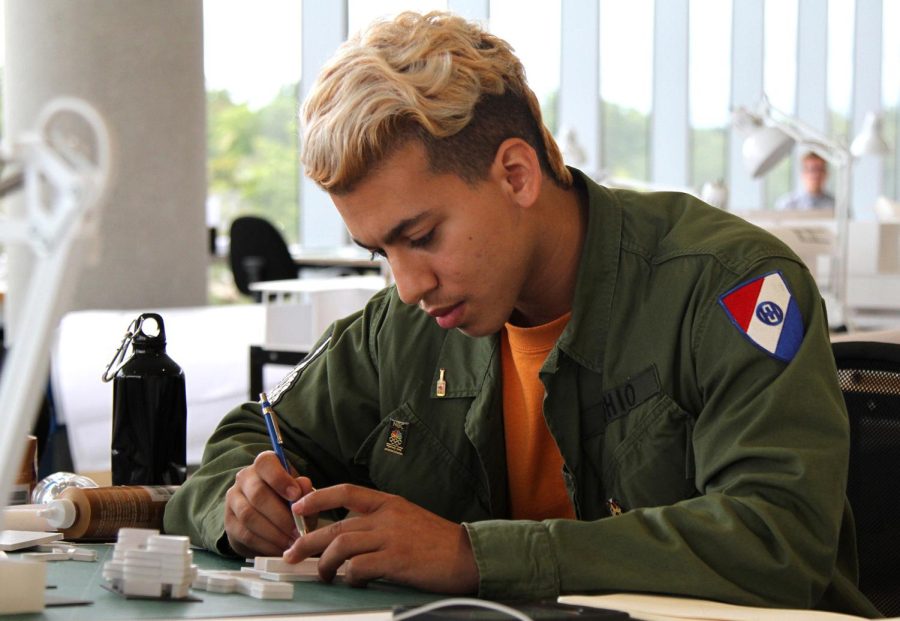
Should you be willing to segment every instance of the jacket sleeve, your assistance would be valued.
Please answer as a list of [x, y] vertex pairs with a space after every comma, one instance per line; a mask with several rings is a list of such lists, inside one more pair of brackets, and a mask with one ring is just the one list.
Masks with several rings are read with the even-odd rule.
[[[856, 614], [875, 613], [860, 594], [852, 605], [855, 575], [839, 576], [836, 564], [844, 514], [850, 426], [837, 381], [822, 301], [806, 269], [791, 260], [770, 260], [735, 278], [735, 284], [776, 269], [783, 271], [801, 312], [805, 333], [796, 355], [788, 362], [779, 361], [753, 345], [729, 319], [716, 298], [726, 291], [705, 292], [705, 306], [693, 318], [691, 349], [694, 369], [683, 370], [696, 385], [702, 406], [695, 414], [691, 446], [694, 460], [696, 496], [672, 504], [639, 508], [596, 521], [550, 520], [542, 522], [490, 521], [466, 524], [481, 573], [481, 595], [492, 598], [553, 597], [560, 593], [618, 591], [670, 593], [753, 605], [795, 607], [844, 606]], [[849, 565], [856, 564], [852, 538], [841, 541]], [[837, 583], [846, 589], [844, 601], [825, 592]]]
[[[373, 353], [372, 325], [382, 314], [386, 296], [384, 291], [374, 297], [364, 310], [333, 324], [304, 360], [291, 371], [269, 396], [278, 415], [287, 459], [299, 473], [309, 476], [320, 488], [340, 481], [368, 485], [364, 470], [353, 467], [353, 452], [368, 432], [379, 420], [377, 402], [377, 376]], [[165, 532], [188, 535], [194, 544], [222, 554], [233, 554], [224, 535], [224, 512], [225, 494], [234, 482], [237, 472], [251, 464], [259, 453], [272, 449], [259, 404], [246, 403], [230, 411], [222, 420], [207, 442], [200, 467], [176, 493], [167, 505], [164, 517]], [[348, 390], [348, 381], [353, 383], [354, 390]]]

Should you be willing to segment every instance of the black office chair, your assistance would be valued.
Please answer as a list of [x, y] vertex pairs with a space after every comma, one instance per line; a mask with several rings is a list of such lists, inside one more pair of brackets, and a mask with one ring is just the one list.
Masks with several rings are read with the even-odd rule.
[[258, 302], [260, 294], [249, 289], [250, 284], [261, 281], [289, 279], [297, 278], [297, 268], [284, 239], [278, 230], [266, 219], [255, 216], [240, 216], [233, 221], [230, 230], [230, 264], [236, 286], [242, 293], [253, 296]]
[[855, 516], [860, 568], [860, 589], [886, 617], [900, 616], [900, 470], [900, 344], [876, 342], [839, 342], [833, 344], [840, 384], [850, 417], [851, 441], [850, 463], [847, 493]]

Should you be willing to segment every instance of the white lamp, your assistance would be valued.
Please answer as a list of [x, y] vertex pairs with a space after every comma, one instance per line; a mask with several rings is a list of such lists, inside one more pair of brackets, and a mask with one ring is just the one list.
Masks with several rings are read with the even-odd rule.
[[850, 210], [850, 173], [851, 153], [845, 145], [832, 139], [810, 126], [772, 107], [764, 95], [754, 111], [740, 108], [733, 112], [733, 123], [736, 128], [746, 134], [743, 146], [744, 165], [754, 179], [763, 176], [788, 154], [797, 142], [816, 153], [836, 168], [835, 205], [835, 216], [837, 223], [836, 249], [832, 259], [831, 292], [835, 301], [840, 323], [847, 325], [849, 320], [846, 301], [846, 266], [848, 230]]
[[742, 155], [746, 170], [755, 178], [763, 176], [773, 169], [782, 159], [790, 153], [795, 144], [795, 140], [776, 127], [762, 125], [749, 134], [742, 144]]
[[860, 157], [868, 155], [883, 155], [889, 152], [889, 148], [883, 137], [883, 127], [881, 115], [874, 112], [869, 112], [864, 119], [862, 128], [851, 144], [850, 151], [853, 157]]
[[850, 319], [847, 311], [846, 288], [847, 273], [846, 269], [848, 250], [847, 246], [850, 215], [850, 167], [854, 158], [872, 154], [883, 154], [889, 150], [881, 134], [881, 118], [872, 112], [866, 116], [862, 129], [850, 148], [797, 119], [772, 107], [764, 95], [754, 112], [741, 107], [733, 112], [733, 123], [736, 128], [746, 134], [743, 146], [743, 155], [745, 167], [754, 178], [763, 176], [789, 153], [794, 144], [799, 143], [831, 163], [837, 170], [835, 192], [835, 216], [837, 224], [837, 237], [832, 269], [832, 291], [842, 323], [849, 328]]
[[[23, 300], [17, 334], [7, 355], [0, 378], [0, 485], [0, 510], [6, 504], [13, 480], [21, 462], [26, 434], [30, 431], [46, 381], [53, 331], [66, 307], [81, 264], [81, 241], [99, 208], [110, 179], [111, 145], [107, 126], [98, 112], [82, 100], [63, 97], [50, 101], [38, 115], [35, 131], [25, 133], [13, 142], [6, 142], [0, 151], [0, 160], [17, 164], [22, 170], [21, 179], [5, 185], [5, 192], [23, 187], [26, 211], [21, 217], [0, 218], [0, 243], [22, 245], [30, 249], [35, 259], [26, 290], [20, 292]], [[92, 142], [90, 155], [78, 150], [69, 132], [58, 128], [71, 128], [72, 121], [85, 128], [77, 136], [87, 135]], [[0, 613], [6, 612], [0, 596]]]

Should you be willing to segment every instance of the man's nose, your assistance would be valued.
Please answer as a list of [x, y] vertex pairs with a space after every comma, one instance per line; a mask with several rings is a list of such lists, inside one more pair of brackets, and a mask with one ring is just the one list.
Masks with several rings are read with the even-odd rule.
[[404, 303], [410, 305], [418, 304], [426, 294], [437, 286], [437, 278], [430, 266], [419, 257], [413, 257], [401, 252], [395, 252], [389, 261], [399, 296]]

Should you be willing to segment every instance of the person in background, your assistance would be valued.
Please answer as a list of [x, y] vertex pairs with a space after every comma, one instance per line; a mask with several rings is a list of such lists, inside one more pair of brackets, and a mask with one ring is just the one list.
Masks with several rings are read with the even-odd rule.
[[775, 209], [779, 211], [805, 211], [823, 209], [834, 209], [834, 197], [827, 192], [825, 187], [828, 175], [828, 169], [827, 162], [820, 156], [813, 152], [807, 152], [801, 159], [801, 169], [802, 189], [780, 197], [775, 204]]
[[[505, 41], [450, 13], [406, 14], [376, 24], [344, 44], [319, 76], [303, 109], [302, 159], [306, 173], [330, 194], [354, 242], [389, 262], [395, 281], [355, 314], [335, 322], [298, 366], [269, 394], [281, 426], [290, 474], [272, 452], [259, 404], [247, 403], [229, 413], [211, 436], [199, 469], [165, 508], [165, 531], [188, 534], [194, 543], [230, 556], [281, 555], [290, 563], [317, 556], [319, 576], [330, 581], [340, 566], [354, 586], [381, 579], [432, 591], [506, 600], [551, 598], [563, 593], [629, 591], [675, 594], [753, 605], [827, 609], [876, 616], [877, 612], [858, 590], [853, 522], [845, 494], [850, 430], [832, 356], [821, 297], [800, 259], [772, 235], [682, 193], [642, 193], [604, 188], [564, 163], [518, 59]], [[290, 513], [297, 516], [342, 518], [300, 536]]]

